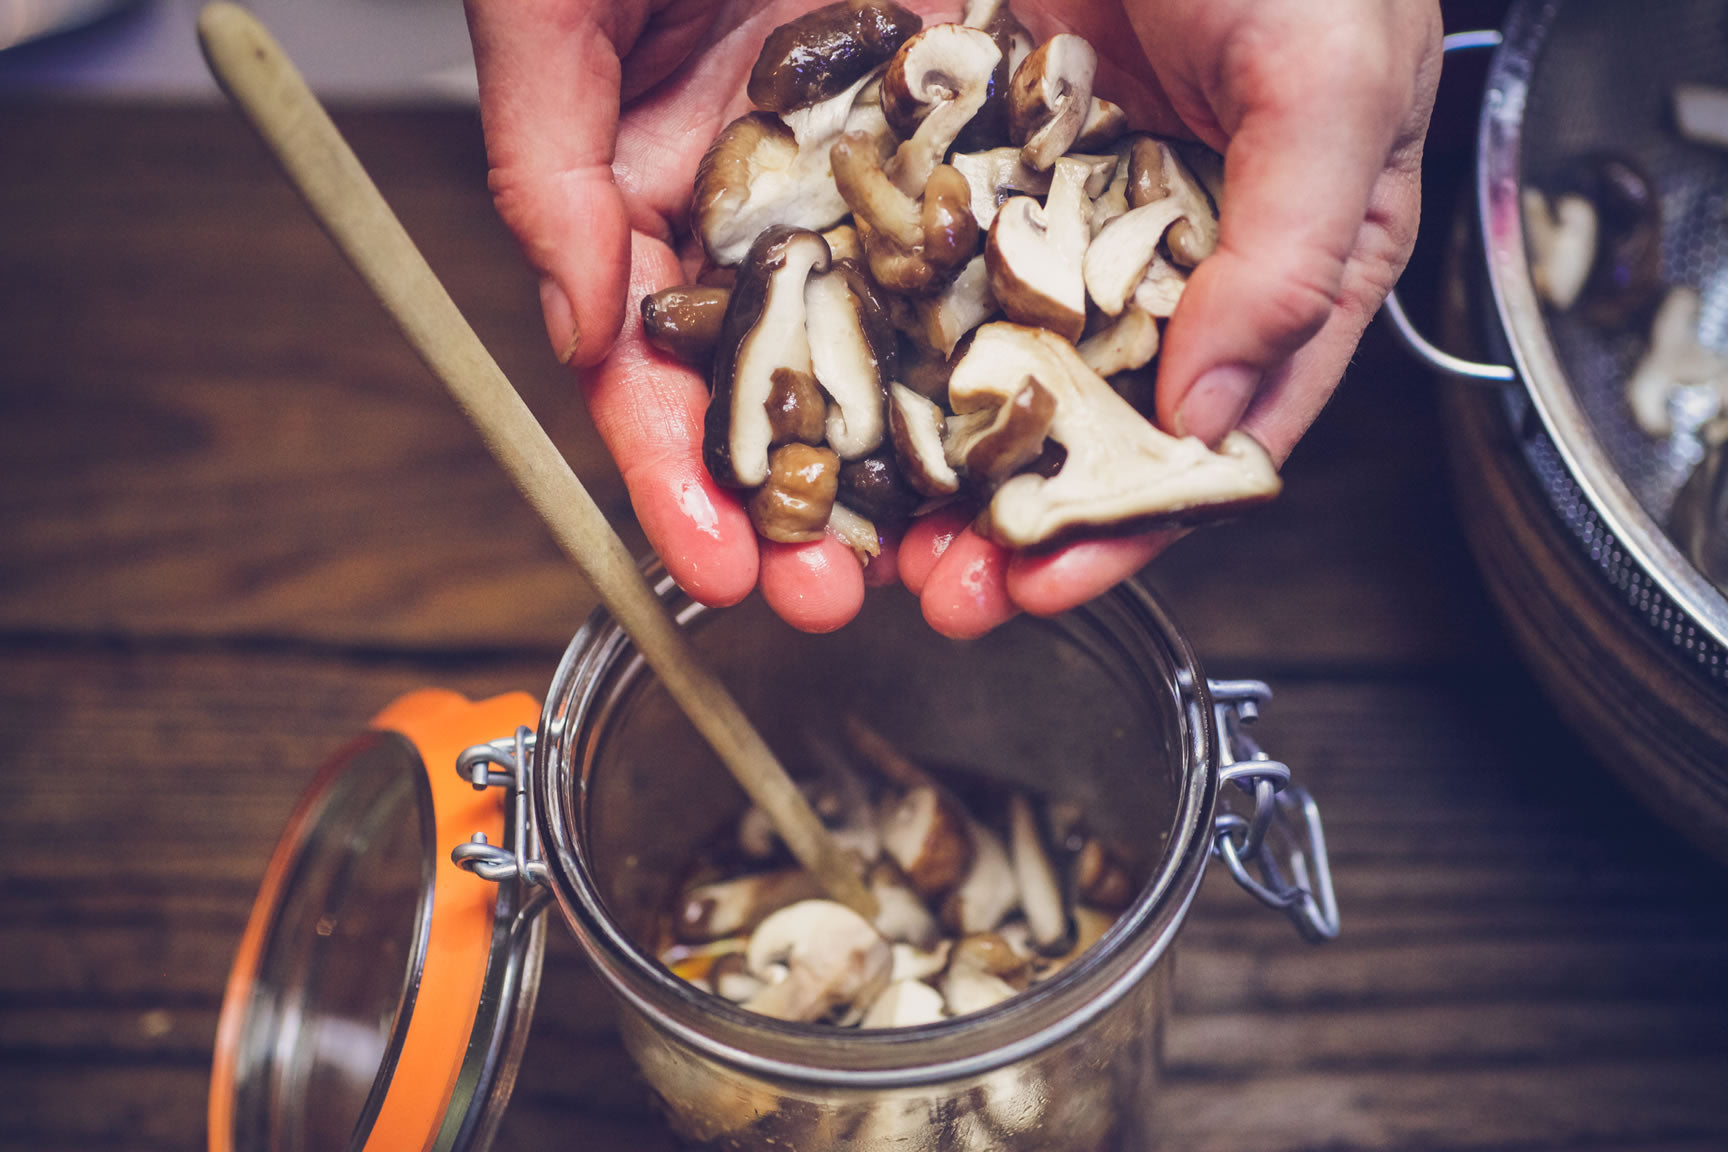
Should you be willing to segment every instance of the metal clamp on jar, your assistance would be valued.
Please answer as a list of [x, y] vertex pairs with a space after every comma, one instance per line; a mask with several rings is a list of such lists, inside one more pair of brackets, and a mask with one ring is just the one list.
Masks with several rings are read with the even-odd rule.
[[1134, 857], [1130, 870], [1146, 882], [1096, 945], [1048, 979], [986, 1010], [915, 1027], [860, 1030], [771, 1020], [687, 984], [655, 959], [653, 928], [700, 846], [742, 811], [744, 798], [615, 624], [601, 612], [572, 639], [537, 720], [524, 695], [473, 704], [440, 692], [404, 697], [321, 773], [277, 850], [229, 982], [209, 1111], [211, 1148], [483, 1148], [490, 1142], [513, 1082], [539, 982], [544, 907], [554, 901], [593, 966], [619, 998], [621, 1037], [682, 1138], [734, 1148], [1138, 1148], [1150, 1146], [1173, 944], [1211, 856], [1312, 941], [1335, 937], [1339, 924], [1317, 807], [1247, 731], [1271, 692], [1258, 681], [1207, 681], [1187, 642], [1157, 599], [1131, 583], [1055, 620], [1023, 617], [976, 641], [950, 642], [928, 629], [910, 597], [872, 596], [856, 623], [824, 637], [787, 630], [757, 603], [710, 612], [662, 579], [657, 592], [796, 775], [799, 750], [860, 714], [923, 763], [961, 765], [995, 783], [1073, 805]]

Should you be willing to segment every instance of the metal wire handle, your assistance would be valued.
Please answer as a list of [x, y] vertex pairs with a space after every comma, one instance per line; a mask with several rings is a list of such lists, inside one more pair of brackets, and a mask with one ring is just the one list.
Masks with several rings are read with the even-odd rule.
[[[1260, 706], [1271, 699], [1271, 689], [1259, 680], [1209, 681], [1220, 748], [1220, 811], [1214, 820], [1212, 852], [1222, 860], [1240, 886], [1268, 906], [1288, 915], [1304, 938], [1316, 942], [1335, 939], [1339, 932], [1339, 916], [1319, 809], [1305, 789], [1291, 783], [1289, 766], [1269, 758], [1244, 728], [1258, 717]], [[1249, 802], [1253, 807], [1245, 814], [1230, 807], [1232, 800]]]
[[[1381, 314], [1408, 350], [1432, 369], [1455, 378], [1506, 385], [1516, 380], [1516, 373], [1510, 366], [1470, 361], [1447, 352], [1430, 342], [1418, 329], [1405, 310], [1394, 286], [1384, 302]], [[1489, 30], [1451, 33], [1443, 39], [1443, 52], [1448, 55], [1458, 52], [1499, 48], [1502, 38], [1499, 30]]]
[[528, 727], [519, 727], [512, 738], [471, 746], [458, 757], [456, 771], [478, 791], [490, 787], [509, 788], [511, 805], [507, 818], [506, 837], [511, 846], [491, 845], [484, 833], [475, 833], [470, 840], [453, 848], [450, 856], [457, 866], [498, 884], [518, 880], [543, 892], [549, 892], [546, 864], [533, 849], [533, 832], [528, 813], [528, 789], [534, 734]]

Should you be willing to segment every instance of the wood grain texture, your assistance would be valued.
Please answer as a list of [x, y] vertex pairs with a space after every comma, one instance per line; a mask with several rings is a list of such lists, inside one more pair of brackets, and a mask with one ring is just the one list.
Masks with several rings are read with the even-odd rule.
[[[476, 695], [543, 688], [586, 603], [560, 556], [239, 125], [216, 110], [0, 106], [0, 451], [0, 750], [0, 1147], [159, 1150], [200, 1148], [210, 1048], [223, 979], [268, 852], [316, 765], [397, 693], [432, 683]], [[1258, 736], [1316, 792], [1327, 818], [1345, 927], [1338, 943], [1315, 949], [1213, 872], [1183, 930], [1168, 1046], [1162, 1147], [1179, 1150], [1456, 1149], [1477, 1152], [1703, 1152], [1728, 1146], [1728, 876], [1634, 802], [1568, 730], [1521, 666], [1475, 578], [1444, 482], [1435, 392], [1373, 333], [1340, 394], [1290, 464], [1288, 493], [1271, 509], [1185, 540], [1150, 571], [1216, 675], [1265, 676], [1277, 691]], [[336, 118], [497, 356], [614, 517], [628, 516], [622, 493], [538, 327], [532, 285], [488, 205], [477, 127], [470, 112], [342, 112]], [[497, 1147], [660, 1150], [673, 1147], [615, 1039], [609, 999], [564, 930], [553, 931], [526, 1064]]]

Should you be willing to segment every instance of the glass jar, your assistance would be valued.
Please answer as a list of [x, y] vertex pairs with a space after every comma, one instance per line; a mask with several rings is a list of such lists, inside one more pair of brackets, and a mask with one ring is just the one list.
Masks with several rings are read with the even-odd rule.
[[1337, 918], [1316, 807], [1243, 730], [1269, 695], [1263, 683], [1206, 681], [1180, 632], [1153, 596], [1130, 584], [1057, 619], [1019, 618], [977, 641], [946, 641], [925, 626], [912, 597], [881, 592], [845, 630], [819, 637], [789, 630], [757, 602], [725, 610], [703, 610], [662, 578], [658, 594], [794, 775], [836, 751], [847, 717], [861, 718], [918, 761], [1077, 808], [1144, 884], [1099, 943], [1050, 978], [988, 1010], [925, 1026], [867, 1031], [773, 1021], [684, 983], [655, 959], [657, 924], [692, 861], [743, 813], [745, 798], [612, 620], [599, 613], [572, 640], [541, 710], [522, 692], [474, 703], [430, 688], [401, 698], [320, 773], [277, 848], [234, 964], [222, 1013], [210, 1096], [211, 1150], [347, 1145], [368, 1152], [413, 1148], [477, 1152], [489, 1146], [513, 1085], [538, 987], [546, 908], [553, 902], [620, 1003], [620, 1034], [678, 1133], [692, 1143], [744, 1150], [1123, 1149], [1154, 1146], [1162, 1027], [1168, 1012], [1173, 943], [1211, 857], [1314, 940], [1336, 934]]
[[831, 635], [800, 634], [775, 621], [759, 602], [718, 612], [702, 609], [664, 580], [659, 593], [793, 774], [840, 743], [847, 716], [859, 716], [924, 765], [955, 765], [1009, 788], [1076, 805], [1107, 842], [1126, 848], [1144, 887], [1095, 948], [1051, 979], [989, 1010], [924, 1026], [870, 1031], [769, 1020], [683, 982], [654, 959], [655, 926], [693, 859], [742, 813], [742, 794], [615, 625], [601, 615], [573, 640], [550, 690], [538, 739], [535, 797], [548, 884], [591, 961], [621, 1000], [621, 1034], [680, 1136], [698, 1144], [735, 1149], [1101, 1149], [1151, 1146], [1162, 1030], [1168, 1009], [1173, 941], [1215, 846], [1264, 899], [1291, 909], [1310, 936], [1336, 931], [1317, 816], [1282, 767], [1253, 749], [1240, 727], [1266, 694], [1264, 685], [1208, 683], [1186, 641], [1154, 597], [1132, 584], [1057, 619], [1019, 618], [978, 640], [955, 642], [932, 633], [910, 596], [877, 594], [854, 623]]

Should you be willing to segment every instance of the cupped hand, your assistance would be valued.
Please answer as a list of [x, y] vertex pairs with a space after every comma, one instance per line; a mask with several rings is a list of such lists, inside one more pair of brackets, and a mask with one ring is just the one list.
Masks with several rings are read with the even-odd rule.
[[[1081, 542], [1048, 553], [1011, 554], [946, 514], [923, 518], [865, 569], [838, 539], [788, 546], [758, 540], [738, 495], [714, 484], [700, 461], [706, 385], [698, 373], [646, 345], [636, 304], [646, 294], [692, 279], [699, 253], [684, 224], [691, 188], [702, 153], [724, 125], [749, 107], [743, 87], [767, 32], [817, 3], [716, 4], [706, 0], [467, 0], [495, 203], [541, 277], [542, 308], [554, 350], [574, 367], [595, 424], [621, 470], [642, 528], [671, 574], [698, 601], [733, 604], [757, 587], [777, 614], [805, 631], [833, 630], [857, 613], [867, 585], [905, 578], [934, 628], [951, 635], [979, 635], [1021, 610], [1049, 615], [1090, 599], [1144, 566], [1170, 534]], [[1157, 387], [1157, 418], [1168, 430], [1214, 441], [1240, 425], [1282, 462], [1330, 396], [1366, 326], [1409, 257], [1419, 212], [1419, 156], [1439, 69], [1440, 21], [1436, 0], [1130, 0], [1124, 7], [1090, 0], [1023, 0], [1012, 7], [1038, 41], [1063, 30], [1085, 36], [1100, 53], [1097, 92], [1125, 106], [1136, 129], [1199, 138], [1227, 158], [1218, 250], [1196, 268], [1164, 336]], [[928, 24], [958, 17], [958, 4], [911, 3]]]

